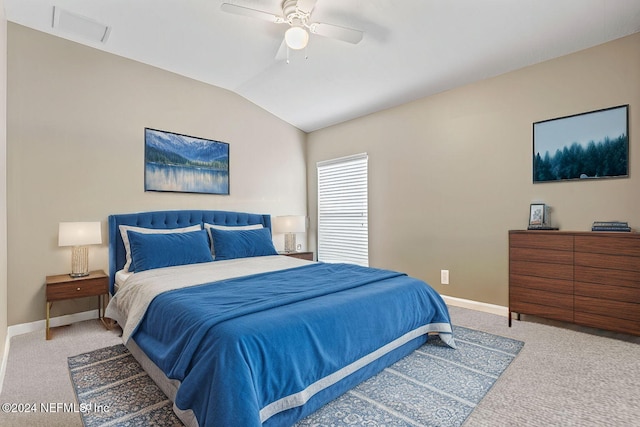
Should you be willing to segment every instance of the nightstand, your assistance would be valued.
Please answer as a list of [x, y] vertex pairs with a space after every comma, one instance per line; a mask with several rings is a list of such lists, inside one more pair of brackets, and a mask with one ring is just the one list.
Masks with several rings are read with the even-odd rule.
[[50, 327], [50, 310], [54, 301], [79, 298], [84, 297], [97, 296], [99, 305], [98, 307], [99, 319], [107, 329], [111, 329], [109, 325], [105, 320], [104, 315], [109, 298], [109, 276], [101, 270], [91, 271], [88, 276], [73, 278], [68, 274], [46, 276], [46, 339], [51, 340]]
[[283, 255], [292, 257], [306, 260], [313, 261], [314, 255], [314, 253], [310, 251], [307, 251], [303, 252], [279, 252], [280, 255]]

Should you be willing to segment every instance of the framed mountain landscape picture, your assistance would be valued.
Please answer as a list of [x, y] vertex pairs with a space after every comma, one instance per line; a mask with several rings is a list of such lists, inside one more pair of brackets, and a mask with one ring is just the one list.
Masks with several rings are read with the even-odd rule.
[[533, 123], [533, 183], [572, 180], [585, 180], [605, 178], [616, 178], [629, 177], [629, 145], [628, 104], [614, 107]]
[[145, 128], [145, 191], [203, 193], [225, 195], [229, 195], [229, 147], [228, 143], [149, 128]]

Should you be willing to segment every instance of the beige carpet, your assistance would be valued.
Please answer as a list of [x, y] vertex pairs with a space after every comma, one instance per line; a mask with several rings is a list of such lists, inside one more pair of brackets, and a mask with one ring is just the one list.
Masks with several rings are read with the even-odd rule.
[[455, 324], [525, 341], [525, 346], [518, 356], [466, 421], [465, 426], [529, 426], [624, 427], [637, 425], [640, 417], [640, 337], [634, 337], [554, 322], [531, 319], [545, 324], [528, 321], [514, 321], [512, 329], [508, 327], [506, 318], [451, 307], [451, 316]]
[[[640, 415], [640, 338], [606, 333], [580, 328], [588, 333], [575, 331], [571, 325], [562, 327], [527, 321], [514, 322], [513, 327], [508, 329], [506, 318], [451, 306], [451, 316], [454, 324], [524, 341], [526, 345], [465, 422], [464, 426], [599, 426], [636, 426]], [[75, 399], [68, 373], [67, 357], [121, 342], [116, 331], [107, 331], [96, 321], [88, 321], [55, 330], [53, 341], [44, 341], [44, 331], [13, 337], [0, 403], [74, 403]], [[0, 426], [82, 426], [80, 415], [76, 413], [52, 413], [6, 414], [0, 412]]]
[[62, 408], [57, 412], [42, 413], [41, 404], [57, 409], [56, 404], [71, 404], [76, 402], [68, 371], [67, 358], [79, 353], [117, 344], [122, 342], [119, 336], [120, 330], [107, 331], [97, 320], [92, 320], [52, 329], [53, 340], [45, 341], [44, 330], [12, 337], [4, 382], [0, 396], [0, 403], [21, 404], [36, 404], [36, 412], [22, 413], [10, 413], [0, 412], [0, 427], [66, 427], [83, 426], [79, 413], [67, 412]]

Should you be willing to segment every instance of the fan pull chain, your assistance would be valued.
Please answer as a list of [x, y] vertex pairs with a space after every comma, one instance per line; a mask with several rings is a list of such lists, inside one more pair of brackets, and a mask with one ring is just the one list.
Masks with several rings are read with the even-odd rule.
[[[287, 45], [286, 50], [286, 64], [290, 64], [290, 49]], [[307, 45], [304, 49], [304, 59], [307, 60], [308, 60], [308, 47]]]

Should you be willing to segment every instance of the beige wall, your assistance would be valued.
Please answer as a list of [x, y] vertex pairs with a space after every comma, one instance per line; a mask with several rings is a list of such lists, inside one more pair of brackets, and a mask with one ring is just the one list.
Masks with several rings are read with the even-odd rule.
[[[6, 176], [6, 100], [7, 96], [6, 91], [6, 63], [7, 39], [6, 35], [7, 27], [7, 23], [4, 8], [4, 1], [0, 0], [0, 361], [4, 355], [7, 330], [7, 231], [6, 225], [7, 219]], [[2, 387], [2, 381], [3, 377], [2, 372], [0, 372], [0, 390]]]
[[[314, 236], [316, 225], [316, 162], [361, 152], [369, 153], [370, 265], [401, 270], [426, 280], [442, 294], [504, 306], [508, 305], [508, 229], [526, 229], [530, 202], [543, 202], [552, 206], [554, 224], [565, 230], [589, 230], [593, 220], [624, 220], [640, 231], [640, 52], [640, 33], [610, 43], [423, 99], [375, 114], [311, 133], [308, 138], [307, 178], [311, 224], [310, 236]], [[630, 103], [630, 178], [597, 181], [532, 184], [532, 122]], [[440, 269], [450, 269], [450, 285], [440, 285]]]
[[[60, 221], [102, 221], [104, 245], [90, 248], [90, 269], [108, 269], [106, 222], [108, 214], [163, 209], [221, 209], [273, 214], [306, 214], [305, 134], [244, 99], [228, 91], [10, 23], [8, 27], [8, 254], [8, 324], [12, 325], [43, 319], [45, 305], [44, 276], [70, 271], [70, 248], [57, 248], [57, 228]], [[143, 154], [144, 148], [143, 131], [147, 127], [230, 142], [230, 196], [144, 192]], [[52, 316], [95, 309], [95, 300], [55, 303]]]
[[[102, 221], [105, 244], [91, 249], [90, 268], [107, 268], [106, 218], [109, 214], [158, 209], [226, 209], [281, 214], [306, 214], [307, 207], [312, 218], [308, 245], [315, 247], [316, 182], [315, 165], [317, 161], [368, 151], [370, 162], [370, 265], [402, 270], [428, 281], [443, 294], [503, 305], [507, 305], [507, 230], [526, 228], [529, 203], [538, 201], [552, 205], [555, 224], [566, 230], [586, 230], [595, 219], [621, 219], [640, 229], [639, 185], [640, 151], [633, 129], [640, 129], [640, 114], [633, 103], [640, 99], [640, 34], [454, 90], [306, 135], [231, 92], [9, 23], [8, 28], [7, 170], [8, 278], [4, 287], [0, 276], [0, 294], [8, 288], [8, 325], [44, 319], [44, 276], [69, 271], [69, 249], [57, 247], [57, 226], [60, 221]], [[605, 181], [531, 184], [531, 124], [535, 121], [627, 103], [630, 107], [630, 178]], [[231, 196], [145, 193], [143, 189], [143, 127], [150, 127], [226, 141], [231, 144]], [[56, 303], [53, 316], [95, 308], [92, 301]], [[451, 285], [439, 286], [439, 269], [451, 270]], [[2, 318], [4, 303], [0, 305], [0, 339], [6, 332]], [[0, 197], [0, 223], [4, 199]]]

